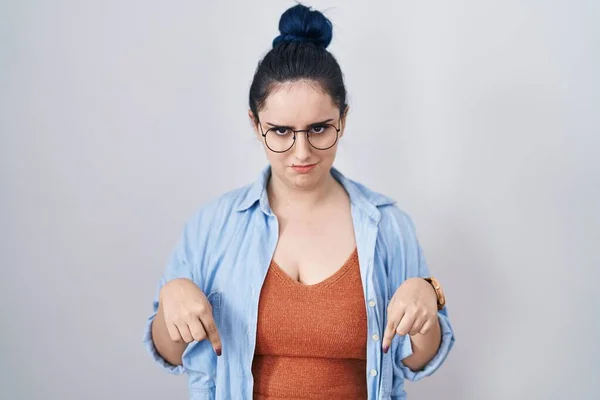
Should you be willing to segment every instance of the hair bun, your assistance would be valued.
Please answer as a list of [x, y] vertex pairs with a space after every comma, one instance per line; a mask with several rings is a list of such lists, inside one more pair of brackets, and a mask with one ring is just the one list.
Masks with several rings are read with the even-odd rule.
[[332, 39], [332, 23], [321, 12], [313, 10], [309, 7], [299, 4], [290, 8], [283, 13], [279, 22], [279, 30], [281, 34], [273, 40], [273, 47], [285, 42], [311, 42], [323, 48], [327, 48]]

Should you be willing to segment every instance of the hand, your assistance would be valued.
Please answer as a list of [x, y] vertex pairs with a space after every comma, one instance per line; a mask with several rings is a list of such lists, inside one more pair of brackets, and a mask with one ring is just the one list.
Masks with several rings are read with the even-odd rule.
[[384, 334], [382, 346], [385, 353], [389, 350], [392, 340], [396, 334], [401, 335], [409, 335], [413, 336], [419, 334], [425, 335], [438, 321], [437, 296], [432, 286], [422, 278], [410, 278], [403, 282], [393, 296], [387, 310], [387, 318], [388, 322]]
[[170, 338], [175, 342], [182, 342], [189, 343], [193, 341], [201, 341], [207, 338], [211, 343], [214, 350], [217, 355], [221, 356], [222, 346], [220, 338], [213, 316], [212, 306], [202, 291], [190, 279], [180, 278], [168, 282], [161, 289], [159, 295], [159, 303], [162, 310], [165, 322]]

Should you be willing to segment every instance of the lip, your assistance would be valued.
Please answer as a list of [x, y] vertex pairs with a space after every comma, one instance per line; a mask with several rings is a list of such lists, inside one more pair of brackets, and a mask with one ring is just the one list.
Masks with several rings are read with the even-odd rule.
[[309, 164], [307, 165], [295, 165], [291, 167], [294, 171], [301, 174], [305, 174], [311, 171], [316, 165], [317, 164]]

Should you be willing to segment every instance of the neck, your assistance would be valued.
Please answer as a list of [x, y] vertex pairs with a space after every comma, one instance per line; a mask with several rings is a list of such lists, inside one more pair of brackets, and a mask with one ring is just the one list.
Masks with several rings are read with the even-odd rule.
[[336, 181], [331, 174], [328, 174], [314, 186], [309, 188], [299, 188], [288, 185], [273, 174], [272, 174], [267, 187], [270, 205], [273, 210], [294, 209], [299, 210], [312, 209], [319, 204], [322, 204], [325, 199], [329, 197], [336, 187]]

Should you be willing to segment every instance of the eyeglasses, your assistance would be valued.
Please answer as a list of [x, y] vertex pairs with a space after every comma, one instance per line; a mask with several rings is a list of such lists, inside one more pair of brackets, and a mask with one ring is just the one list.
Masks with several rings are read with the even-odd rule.
[[283, 126], [276, 126], [271, 128], [264, 132], [262, 126], [259, 121], [261, 132], [266, 144], [267, 148], [272, 151], [278, 153], [282, 153], [291, 149], [295, 145], [297, 133], [305, 132], [307, 136], [307, 140], [312, 147], [318, 150], [326, 150], [332, 147], [336, 144], [341, 129], [331, 124], [325, 123], [316, 124], [305, 130], [295, 130], [291, 128]]

